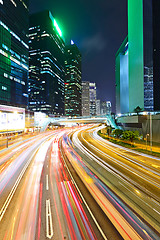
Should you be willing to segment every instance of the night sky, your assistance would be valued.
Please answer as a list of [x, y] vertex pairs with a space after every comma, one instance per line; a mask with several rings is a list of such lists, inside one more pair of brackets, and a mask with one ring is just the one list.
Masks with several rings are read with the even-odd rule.
[[96, 82], [97, 86], [97, 98], [103, 101], [111, 100], [113, 107], [112, 111], [115, 111], [115, 55], [117, 51], [127, 34], [127, 0], [56, 0], [30, 0], [30, 13], [37, 12], [46, 9], [50, 10], [57, 21], [61, 29], [66, 42], [67, 44], [72, 39], [81, 51], [82, 57], [82, 81]]

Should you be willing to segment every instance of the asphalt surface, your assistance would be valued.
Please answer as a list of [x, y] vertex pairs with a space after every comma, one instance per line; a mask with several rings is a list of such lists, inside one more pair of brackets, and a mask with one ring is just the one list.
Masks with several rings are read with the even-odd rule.
[[82, 131], [75, 133], [73, 139], [73, 143], [79, 153], [82, 157], [85, 162], [88, 166], [99, 178], [103, 180], [107, 186], [129, 206], [135, 212], [146, 222], [159, 232], [160, 232], [160, 206], [159, 197], [160, 192], [159, 185], [160, 187], [159, 170], [159, 159], [139, 154], [125, 149], [113, 144], [113, 145], [99, 137], [93, 132], [96, 131], [93, 129]]

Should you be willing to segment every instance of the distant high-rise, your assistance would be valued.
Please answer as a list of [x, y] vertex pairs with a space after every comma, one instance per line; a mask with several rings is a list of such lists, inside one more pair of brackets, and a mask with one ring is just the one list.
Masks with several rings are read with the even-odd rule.
[[82, 116], [89, 116], [90, 114], [90, 97], [89, 86], [89, 82], [85, 81], [87, 82], [83, 81], [82, 84]]
[[116, 113], [122, 113], [133, 112], [137, 106], [147, 111], [160, 111], [160, 80], [160, 34], [158, 30], [160, 27], [160, 1], [152, 0], [128, 0], [128, 36], [122, 44], [116, 55]]
[[18, 0], [14, 1], [6, 0], [1, 0], [0, 3], [0, 103], [3, 104], [16, 106], [23, 107], [27, 107], [28, 101], [28, 53], [29, 49], [28, 44], [28, 27], [29, 21], [28, 23], [29, 18], [28, 13], [28, 0], [22, 0], [24, 1]]
[[106, 115], [107, 113], [107, 106], [106, 101], [102, 101], [101, 104], [101, 115]]
[[107, 109], [107, 114], [111, 114], [112, 110], [112, 105], [110, 101], [106, 101]]
[[89, 85], [90, 97], [90, 115], [95, 116], [96, 114], [96, 83], [91, 83], [90, 81]]
[[65, 115], [68, 116], [80, 116], [82, 115], [81, 102], [81, 93], [82, 89], [81, 78], [81, 55], [79, 49], [73, 41], [71, 41], [71, 45], [67, 46], [66, 45], [65, 54], [65, 64], [66, 68], [65, 85]]
[[100, 99], [97, 99], [96, 102], [96, 115], [100, 115], [101, 114], [101, 110], [100, 112], [101, 108], [101, 103]]
[[65, 75], [64, 56], [64, 52], [65, 44], [62, 35], [62, 33], [56, 21], [53, 17], [50, 11], [42, 11], [44, 12], [37, 13], [30, 16], [29, 39], [29, 103], [29, 109], [35, 111], [41, 111], [47, 113], [47, 114], [62, 115], [64, 114], [64, 81]]

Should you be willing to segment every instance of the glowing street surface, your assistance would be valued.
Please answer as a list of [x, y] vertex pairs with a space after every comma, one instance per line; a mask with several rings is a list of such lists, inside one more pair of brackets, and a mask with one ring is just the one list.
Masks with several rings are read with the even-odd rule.
[[27, 141], [16, 147], [12, 147], [10, 151], [6, 151], [1, 152], [0, 181], [0, 239], [17, 239], [15, 240], [24, 239], [74, 239], [97, 239], [92, 227], [82, 206], [82, 200], [66, 169], [65, 164], [60, 154], [59, 145], [59, 139], [67, 131], [63, 130], [58, 130], [60, 131], [49, 133], [45, 133], [33, 139]]
[[[117, 145], [108, 143], [97, 135], [97, 131], [101, 128], [94, 129], [90, 128], [89, 130], [79, 130], [78, 132], [74, 133], [72, 139], [74, 147], [79, 150], [85, 164], [89, 169], [84, 171], [87, 172], [87, 177], [93, 179], [87, 187], [92, 188], [91, 192], [98, 201], [99, 196], [101, 196], [99, 200], [103, 206], [102, 207], [115, 226], [125, 239], [159, 239], [159, 233], [155, 234], [155, 232], [143, 222], [143, 218], [147, 222], [160, 233], [160, 206], [159, 202], [160, 186], [160, 173], [155, 166], [159, 166], [159, 159], [152, 159], [142, 154], [137, 154], [132, 151], [119, 147]], [[126, 206], [128, 205], [142, 217], [142, 219]], [[105, 185], [99, 180], [101, 179], [107, 185]], [[99, 188], [94, 191], [93, 186]], [[103, 195], [103, 196], [98, 193], [99, 189]], [[124, 205], [122, 198], [127, 205]], [[83, 165], [82, 164], [79, 160], [79, 165]], [[134, 236], [135, 232], [136, 231], [137, 236]], [[112, 206], [108, 207], [111, 202]], [[121, 197], [117, 199], [117, 195]], [[126, 224], [122, 222], [126, 220]], [[120, 217], [116, 214], [122, 215]], [[99, 178], [97, 181], [97, 175]], [[116, 219], [112, 219], [116, 217]]]
[[[125, 153], [120, 149], [107, 143], [97, 136], [95, 128], [87, 126], [76, 129], [64, 129], [46, 132], [33, 137], [0, 152], [0, 239], [5, 240], [32, 240], [53, 239], [57, 240], [66, 239], [76, 240], [99, 239], [109, 239], [118, 240], [123, 238], [136, 240], [141, 239], [159, 239], [159, 204], [158, 200], [159, 186], [159, 173], [157, 168], [151, 167], [148, 158], [140, 155], [131, 157], [129, 152]], [[152, 165], [158, 164], [158, 159], [153, 159]], [[157, 231], [155, 231], [142, 220], [144, 219]], [[145, 184], [148, 184], [148, 192], [144, 191]], [[137, 178], [131, 177], [131, 173], [139, 175]]]

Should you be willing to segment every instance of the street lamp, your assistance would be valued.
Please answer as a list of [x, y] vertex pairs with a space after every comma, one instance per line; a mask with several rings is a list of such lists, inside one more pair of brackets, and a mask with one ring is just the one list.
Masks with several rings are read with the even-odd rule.
[[6, 113], [6, 117], [7, 125], [7, 141], [6, 146], [8, 149], [8, 113]]
[[149, 135], [150, 134], [146, 134], [146, 151], [147, 149], [147, 138]]
[[[147, 139], [147, 135], [148, 136], [150, 136], [150, 150], [152, 154], [152, 114], [153, 113], [149, 112], [149, 121], [150, 127], [149, 128], [150, 134], [148, 134], [146, 135], [146, 139]], [[144, 112], [143, 111], [143, 115], [147, 115], [148, 117], [148, 113]], [[147, 144], [147, 140], [146, 140], [146, 145]], [[148, 146], [146, 146], [146, 147], [147, 147]]]
[[150, 150], [152, 154], [152, 116], [150, 111]]

